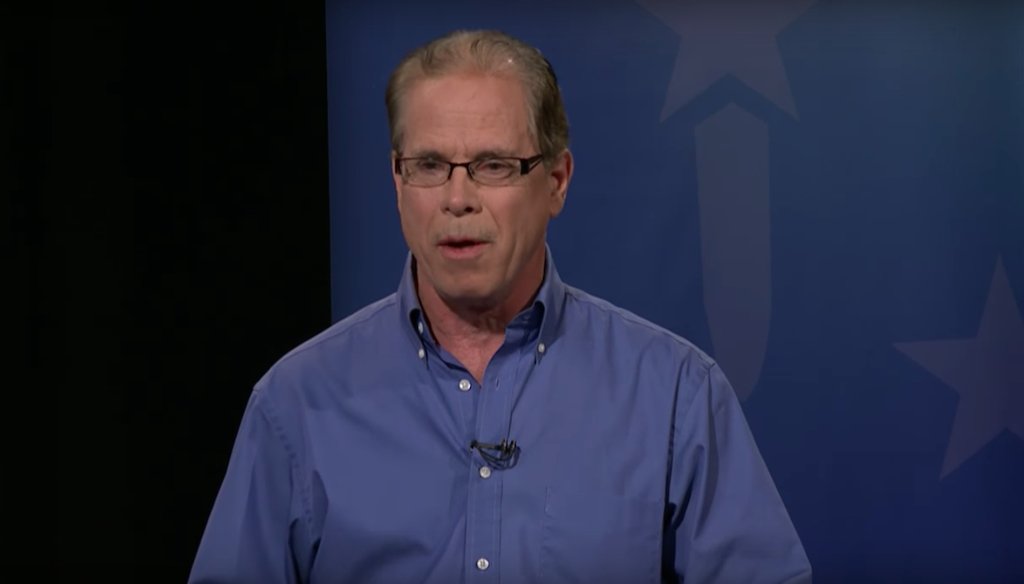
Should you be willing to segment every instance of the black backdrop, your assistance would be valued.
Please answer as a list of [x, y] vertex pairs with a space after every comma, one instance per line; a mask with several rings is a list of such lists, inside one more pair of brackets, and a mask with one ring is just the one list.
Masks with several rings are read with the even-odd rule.
[[223, 8], [137, 3], [133, 8], [91, 5], [53, 11], [36, 26], [10, 6], [0, 9], [4, 27], [20, 33], [5, 53], [3, 106], [2, 152], [10, 196], [3, 197], [9, 235], [21, 273], [11, 279], [18, 348], [28, 348], [29, 384], [11, 383], [5, 392], [36, 401], [35, 431], [13, 428], [23, 409], [4, 407], [9, 460], [3, 504], [16, 545], [8, 548], [7, 562], [59, 568], [76, 582], [90, 579], [183, 582], [226, 464], [237, 425], [252, 384], [281, 354], [330, 323], [324, 9], [322, 2], [281, 2]]

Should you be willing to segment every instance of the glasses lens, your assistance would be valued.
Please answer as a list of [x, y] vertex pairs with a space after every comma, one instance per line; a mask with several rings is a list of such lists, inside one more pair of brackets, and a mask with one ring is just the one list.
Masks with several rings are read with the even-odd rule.
[[506, 182], [518, 173], [520, 165], [518, 159], [502, 158], [489, 158], [476, 161], [472, 164], [473, 177], [480, 183], [493, 185], [502, 184]]
[[402, 165], [403, 173], [407, 182], [414, 185], [423, 186], [433, 186], [441, 184], [447, 180], [449, 171], [449, 167], [446, 162], [429, 158], [413, 158], [403, 160]]

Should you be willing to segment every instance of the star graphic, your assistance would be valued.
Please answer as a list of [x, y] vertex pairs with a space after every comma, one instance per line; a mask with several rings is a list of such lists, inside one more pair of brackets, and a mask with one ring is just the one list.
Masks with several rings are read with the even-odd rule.
[[661, 114], [662, 121], [724, 76], [730, 73], [795, 118], [797, 113], [776, 39], [777, 34], [810, 6], [815, 0], [732, 1], [728, 0], [635, 0], [679, 34], [682, 40]]
[[956, 391], [960, 396], [941, 473], [944, 477], [976, 453], [1005, 429], [1024, 439], [1024, 324], [1001, 260], [997, 260], [996, 268], [977, 334], [974, 338], [898, 343], [896, 347]]

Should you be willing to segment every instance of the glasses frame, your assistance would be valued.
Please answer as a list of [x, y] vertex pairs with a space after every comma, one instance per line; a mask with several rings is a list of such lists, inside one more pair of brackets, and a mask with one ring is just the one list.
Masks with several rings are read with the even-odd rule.
[[512, 160], [520, 162], [519, 175], [512, 174], [509, 178], [528, 175], [544, 158], [543, 153], [526, 158], [499, 156], [490, 156], [465, 162], [454, 162], [427, 156], [421, 157], [396, 157], [394, 161], [394, 172], [402, 177], [403, 182], [408, 183], [408, 179], [402, 172], [402, 164], [407, 161], [424, 160], [432, 160], [438, 163], [448, 164], [448, 173], [445, 180], [435, 185], [412, 185], [424, 188], [430, 188], [444, 185], [451, 180], [455, 168], [460, 167], [465, 168], [468, 176], [472, 181], [485, 186], [504, 186], [500, 184], [489, 184], [478, 180], [474, 175], [473, 166], [491, 160]]

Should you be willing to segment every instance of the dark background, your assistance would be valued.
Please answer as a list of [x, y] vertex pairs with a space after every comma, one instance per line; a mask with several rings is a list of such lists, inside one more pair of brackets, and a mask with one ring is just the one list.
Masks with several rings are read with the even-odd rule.
[[4, 160], [4, 216], [17, 275], [11, 278], [17, 349], [27, 349], [28, 376], [10, 376], [6, 394], [31, 400], [34, 415], [9, 403], [3, 410], [9, 453], [3, 500], [9, 535], [5, 563], [48, 570], [55, 566], [72, 581], [184, 581], [226, 464], [234, 435], [252, 385], [288, 349], [330, 324], [324, 3], [279, 1], [234, 6], [137, 3], [133, 6], [97, 5], [57, 8], [31, 18], [12, 5], [0, 8], [4, 39], [0, 154]]

